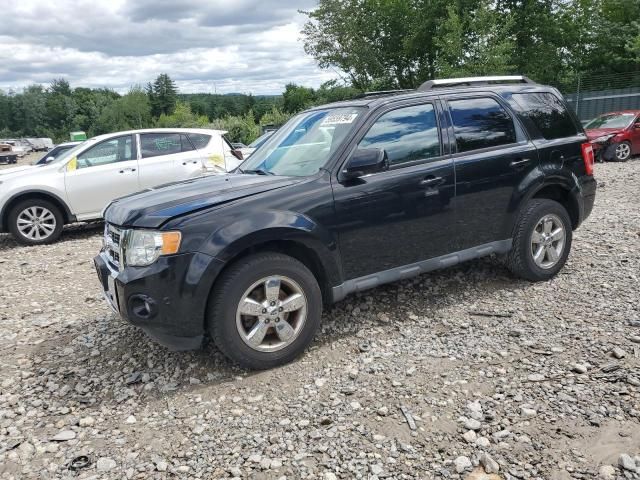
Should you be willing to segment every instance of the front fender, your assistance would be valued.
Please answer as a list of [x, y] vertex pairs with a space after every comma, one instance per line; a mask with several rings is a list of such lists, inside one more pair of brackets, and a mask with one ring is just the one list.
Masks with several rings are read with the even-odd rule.
[[292, 212], [275, 210], [267, 210], [244, 216], [215, 230], [204, 243], [199, 250], [204, 253], [224, 262], [228, 262], [247, 249], [276, 241], [292, 241], [304, 247], [311, 252], [323, 268], [327, 280], [331, 286], [339, 284], [342, 276], [339, 262], [337, 242], [330, 231], [314, 222], [311, 218], [301, 214]]

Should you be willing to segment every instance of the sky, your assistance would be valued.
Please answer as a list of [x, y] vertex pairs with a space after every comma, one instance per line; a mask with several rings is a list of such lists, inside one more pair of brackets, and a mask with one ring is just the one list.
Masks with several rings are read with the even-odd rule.
[[72, 87], [111, 88], [123, 94], [133, 85], [145, 85], [161, 73], [166, 73], [175, 80], [181, 93], [207, 92], [228, 93], [279, 94], [289, 82], [316, 88], [324, 81], [339, 78], [338, 72], [319, 69], [313, 59], [305, 54], [300, 31], [307, 17], [297, 11], [314, 9], [316, 0], [10, 0], [2, 0], [2, 27], [0, 31], [0, 89], [17, 91], [32, 83], [49, 84], [54, 78], [66, 78]]

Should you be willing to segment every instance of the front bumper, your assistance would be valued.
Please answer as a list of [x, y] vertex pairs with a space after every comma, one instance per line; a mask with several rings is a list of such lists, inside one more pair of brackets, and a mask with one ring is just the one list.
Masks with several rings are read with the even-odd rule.
[[604, 142], [599, 142], [589, 141], [593, 147], [596, 160], [601, 162], [604, 161], [611, 161], [615, 157], [616, 149], [620, 142], [615, 142], [611, 140], [608, 140]]
[[199, 348], [205, 335], [205, 318], [207, 302], [212, 285], [223, 265], [221, 261], [201, 253], [188, 253], [161, 257], [153, 264], [147, 267], [126, 267], [119, 271], [115, 270], [109, 261], [105, 253], [101, 253], [93, 259], [104, 295], [110, 307], [126, 321], [141, 329], [158, 342], [174, 350], [187, 350]]

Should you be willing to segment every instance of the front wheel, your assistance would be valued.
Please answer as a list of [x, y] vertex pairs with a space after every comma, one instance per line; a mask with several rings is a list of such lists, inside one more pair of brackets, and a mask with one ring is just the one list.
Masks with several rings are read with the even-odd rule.
[[322, 312], [322, 300], [320, 288], [316, 279], [306, 266], [294, 258], [278, 253], [260, 253], [243, 258], [229, 268], [218, 281], [213, 290], [208, 312], [208, 324], [209, 332], [218, 348], [227, 356], [243, 367], [251, 369], [267, 369], [287, 363], [302, 353], [312, 340], [319, 326]]
[[59, 208], [55, 205], [48, 201], [39, 199], [29, 199], [21, 202], [12, 209], [8, 217], [8, 223], [9, 229], [14, 238], [20, 243], [26, 245], [38, 245], [51, 243], [55, 241], [60, 237], [63, 227], [64, 221], [63, 216]]
[[621, 162], [626, 162], [631, 156], [632, 151], [630, 143], [625, 141], [620, 143], [616, 148], [614, 157], [616, 161]]
[[531, 281], [545, 281], [554, 277], [563, 267], [568, 257], [572, 241], [572, 225], [566, 209], [560, 203], [547, 199], [534, 199], [526, 205], [520, 215], [514, 229], [512, 249], [507, 256], [507, 266], [515, 275]]

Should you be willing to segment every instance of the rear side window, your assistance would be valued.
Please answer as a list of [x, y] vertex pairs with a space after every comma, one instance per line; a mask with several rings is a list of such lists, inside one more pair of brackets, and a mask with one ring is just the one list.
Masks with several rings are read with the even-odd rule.
[[383, 148], [387, 153], [390, 165], [395, 165], [415, 161], [423, 160], [441, 155], [440, 144], [435, 111], [432, 104], [419, 105], [401, 108], [384, 114], [375, 122], [360, 143], [358, 148]]
[[148, 158], [179, 153], [194, 150], [194, 147], [186, 136], [176, 133], [150, 133], [140, 135], [141, 148], [142, 158]]
[[187, 135], [196, 149], [200, 149], [205, 148], [209, 144], [211, 137], [210, 135], [203, 134], [189, 133]]
[[448, 101], [452, 119], [458, 153], [516, 143], [516, 132], [512, 118], [497, 101], [491, 98], [471, 98], [467, 99], [453, 100]]
[[552, 93], [544, 92], [546, 93], [523, 93], [513, 94], [513, 98], [521, 108], [520, 114], [531, 122], [541, 136], [546, 139], [550, 140], [560, 138], [573, 136], [578, 133], [576, 126], [571, 116], [563, 102]]

